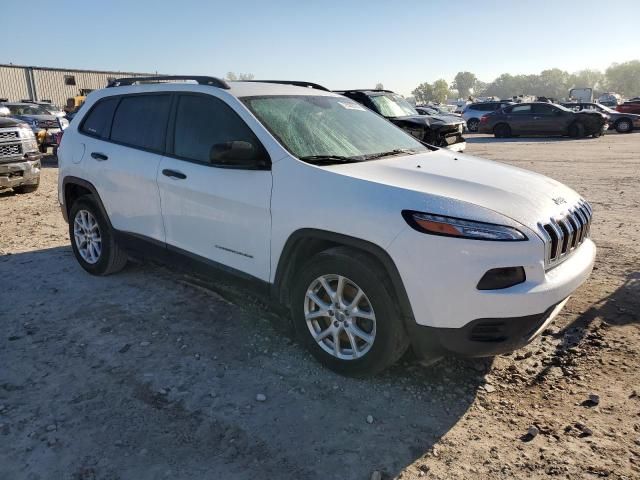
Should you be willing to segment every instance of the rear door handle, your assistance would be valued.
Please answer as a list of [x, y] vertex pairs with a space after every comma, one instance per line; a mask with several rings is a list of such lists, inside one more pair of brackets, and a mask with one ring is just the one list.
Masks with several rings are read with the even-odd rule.
[[162, 169], [162, 174], [168, 177], [179, 179], [185, 179], [188, 177], [183, 173], [178, 171], [167, 169]]
[[92, 152], [91, 155], [92, 158], [99, 161], [104, 161], [108, 160], [108, 156], [98, 152]]

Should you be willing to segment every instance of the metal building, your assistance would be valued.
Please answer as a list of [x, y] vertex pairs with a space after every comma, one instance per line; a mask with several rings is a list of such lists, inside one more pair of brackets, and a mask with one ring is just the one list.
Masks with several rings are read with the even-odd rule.
[[88, 91], [104, 88], [110, 80], [120, 77], [143, 76], [154, 75], [147, 73], [142, 73], [68, 69], [0, 64], [0, 98], [6, 98], [10, 101], [19, 101], [25, 99], [37, 101], [49, 100], [59, 106], [64, 106], [68, 98], [88, 93]]

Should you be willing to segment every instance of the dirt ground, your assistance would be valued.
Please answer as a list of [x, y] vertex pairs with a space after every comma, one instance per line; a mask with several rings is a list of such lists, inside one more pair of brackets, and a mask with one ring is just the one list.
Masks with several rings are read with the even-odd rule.
[[640, 329], [640, 133], [584, 140], [495, 139], [478, 135], [469, 137], [468, 152], [547, 174], [573, 187], [591, 201], [596, 214], [591, 234], [598, 246], [597, 266], [590, 280], [576, 292], [552, 327], [525, 349], [490, 361], [447, 359], [428, 368], [408, 359], [376, 378], [364, 380], [342, 378], [322, 368], [294, 342], [286, 320], [254, 299], [216, 284], [203, 284], [155, 265], [131, 265], [118, 275], [98, 279], [85, 273], [74, 260], [56, 198], [57, 168], [44, 168], [41, 189], [30, 195], [0, 194], [0, 479], [56, 480], [129, 479], [342, 479], [401, 478], [405, 479], [640, 478]]

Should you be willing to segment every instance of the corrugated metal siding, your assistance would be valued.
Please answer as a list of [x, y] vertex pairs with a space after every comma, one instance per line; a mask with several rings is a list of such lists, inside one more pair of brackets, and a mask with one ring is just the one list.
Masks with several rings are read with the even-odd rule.
[[[134, 76], [148, 76], [154, 74], [144, 73], [120, 72], [77, 70], [69, 70], [53, 68], [0, 65], [0, 98], [7, 98], [11, 101], [18, 101], [22, 99], [43, 100], [51, 100], [55, 105], [64, 106], [67, 99], [79, 95], [82, 89], [89, 89], [93, 90], [105, 87], [110, 79], [114, 78]], [[75, 85], [65, 85], [65, 76], [73, 76], [75, 80]]]
[[27, 69], [22, 67], [18, 68], [14, 67], [9, 67], [0, 65], [0, 98], [7, 98], [10, 100], [19, 100], [25, 98], [30, 98], [28, 83]]

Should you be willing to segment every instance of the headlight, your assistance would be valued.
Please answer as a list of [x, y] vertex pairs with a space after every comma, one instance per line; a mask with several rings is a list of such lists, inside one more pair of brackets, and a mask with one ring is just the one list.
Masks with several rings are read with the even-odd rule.
[[500, 241], [524, 241], [528, 238], [520, 231], [512, 227], [445, 216], [412, 211], [404, 210], [402, 214], [406, 222], [414, 229], [420, 232], [434, 235], [454, 237], [477, 240]]

